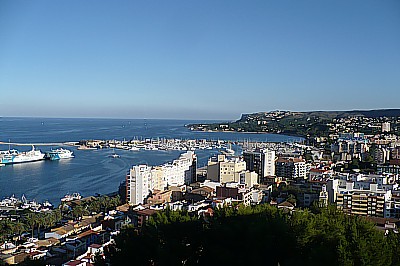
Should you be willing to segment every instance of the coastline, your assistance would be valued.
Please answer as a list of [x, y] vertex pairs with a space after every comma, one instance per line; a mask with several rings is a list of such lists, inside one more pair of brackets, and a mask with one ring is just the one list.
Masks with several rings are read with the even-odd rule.
[[305, 140], [306, 138], [306, 136], [297, 135], [293, 134], [280, 133], [266, 132], [262, 132], [256, 131], [258, 132], [250, 131], [252, 132], [246, 131], [232, 131], [214, 130], [196, 130], [194, 129], [192, 130], [188, 129], [192, 132], [201, 132], [218, 133], [235, 133], [252, 134], [267, 134], [282, 135], [286, 136], [295, 137], [301, 138]]

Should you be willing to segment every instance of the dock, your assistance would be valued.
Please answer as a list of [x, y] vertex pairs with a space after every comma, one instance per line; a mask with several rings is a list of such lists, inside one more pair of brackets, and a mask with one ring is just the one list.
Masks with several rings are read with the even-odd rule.
[[5, 145], [22, 146], [55, 146], [67, 146], [70, 144], [64, 143], [24, 143], [6, 142], [1, 142], [0, 140], [0, 145]]

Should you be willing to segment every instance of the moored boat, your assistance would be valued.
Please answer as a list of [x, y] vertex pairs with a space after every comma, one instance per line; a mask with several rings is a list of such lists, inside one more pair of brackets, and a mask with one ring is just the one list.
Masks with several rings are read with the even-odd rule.
[[0, 164], [12, 164], [30, 162], [39, 161], [44, 159], [46, 155], [39, 150], [35, 150], [34, 146], [32, 144], [32, 150], [30, 151], [24, 152], [20, 152], [16, 150], [12, 150], [4, 151], [0, 154]]
[[81, 199], [81, 195], [80, 194], [75, 192], [76, 193], [70, 194], [66, 194], [61, 200], [62, 202], [66, 202], [70, 201], [77, 200]]
[[73, 152], [69, 150], [61, 148], [54, 150], [52, 150], [46, 154], [49, 159], [52, 160], [58, 160], [63, 159], [74, 158]]

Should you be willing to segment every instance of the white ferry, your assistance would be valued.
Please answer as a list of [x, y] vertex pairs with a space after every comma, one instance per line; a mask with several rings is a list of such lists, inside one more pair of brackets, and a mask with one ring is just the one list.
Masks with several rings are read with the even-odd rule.
[[2, 151], [0, 155], [0, 164], [10, 164], [21, 163], [39, 161], [44, 159], [45, 155], [44, 153], [43, 153], [39, 150], [35, 150], [34, 146], [32, 144], [32, 150], [30, 151], [24, 152], [20, 152], [16, 150], [14, 150]]
[[69, 150], [61, 148], [58, 149], [49, 151], [47, 155], [50, 160], [58, 160], [63, 159], [74, 158], [73, 152]]

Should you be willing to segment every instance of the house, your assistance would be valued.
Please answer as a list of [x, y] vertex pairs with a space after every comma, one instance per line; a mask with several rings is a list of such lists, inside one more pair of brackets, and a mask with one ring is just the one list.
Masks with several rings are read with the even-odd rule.
[[159, 191], [157, 190], [153, 192], [153, 195], [147, 198], [147, 203], [152, 205], [157, 204], [161, 204], [169, 202], [171, 202], [172, 192], [171, 190]]
[[278, 209], [280, 208], [291, 212], [294, 208], [295, 206], [291, 203], [287, 201], [285, 201], [277, 205]]
[[69, 240], [65, 243], [65, 247], [67, 251], [67, 254], [69, 254], [70, 258], [74, 258], [79, 255], [83, 254], [86, 250], [86, 243], [83, 241], [79, 239], [71, 239], [73, 240]]
[[145, 209], [143, 210], [139, 210], [133, 213], [133, 221], [134, 226], [139, 227], [143, 226], [144, 223], [148, 220], [150, 216], [151, 216], [158, 212], [155, 210], [149, 209]]
[[215, 189], [212, 188], [207, 186], [202, 186], [204, 187], [197, 188], [192, 190], [191, 193], [194, 194], [198, 194], [206, 198], [211, 198], [215, 193]]
[[128, 224], [131, 223], [131, 218], [127, 215], [124, 214], [124, 213], [113, 211], [106, 215], [104, 219], [101, 223], [102, 224], [102, 228], [106, 230], [111, 230], [113, 231], [120, 230], [122, 227], [123, 226]]
[[17, 252], [19, 253], [9, 254], [0, 254], [0, 259], [4, 262], [8, 264], [18, 264], [22, 262], [28, 257], [29, 257], [29, 254], [25, 252]]
[[63, 240], [69, 236], [75, 234], [77, 234], [87, 229], [90, 229], [95, 227], [98, 226], [99, 222], [98, 221], [101, 215], [99, 214], [94, 216], [83, 219], [78, 222], [72, 222], [65, 225], [57, 228], [51, 229], [51, 232], [45, 233], [45, 237], [46, 239], [50, 238], [54, 238], [59, 240]]
[[94, 266], [94, 264], [81, 260], [72, 260], [66, 263], [62, 264], [64, 266]]

